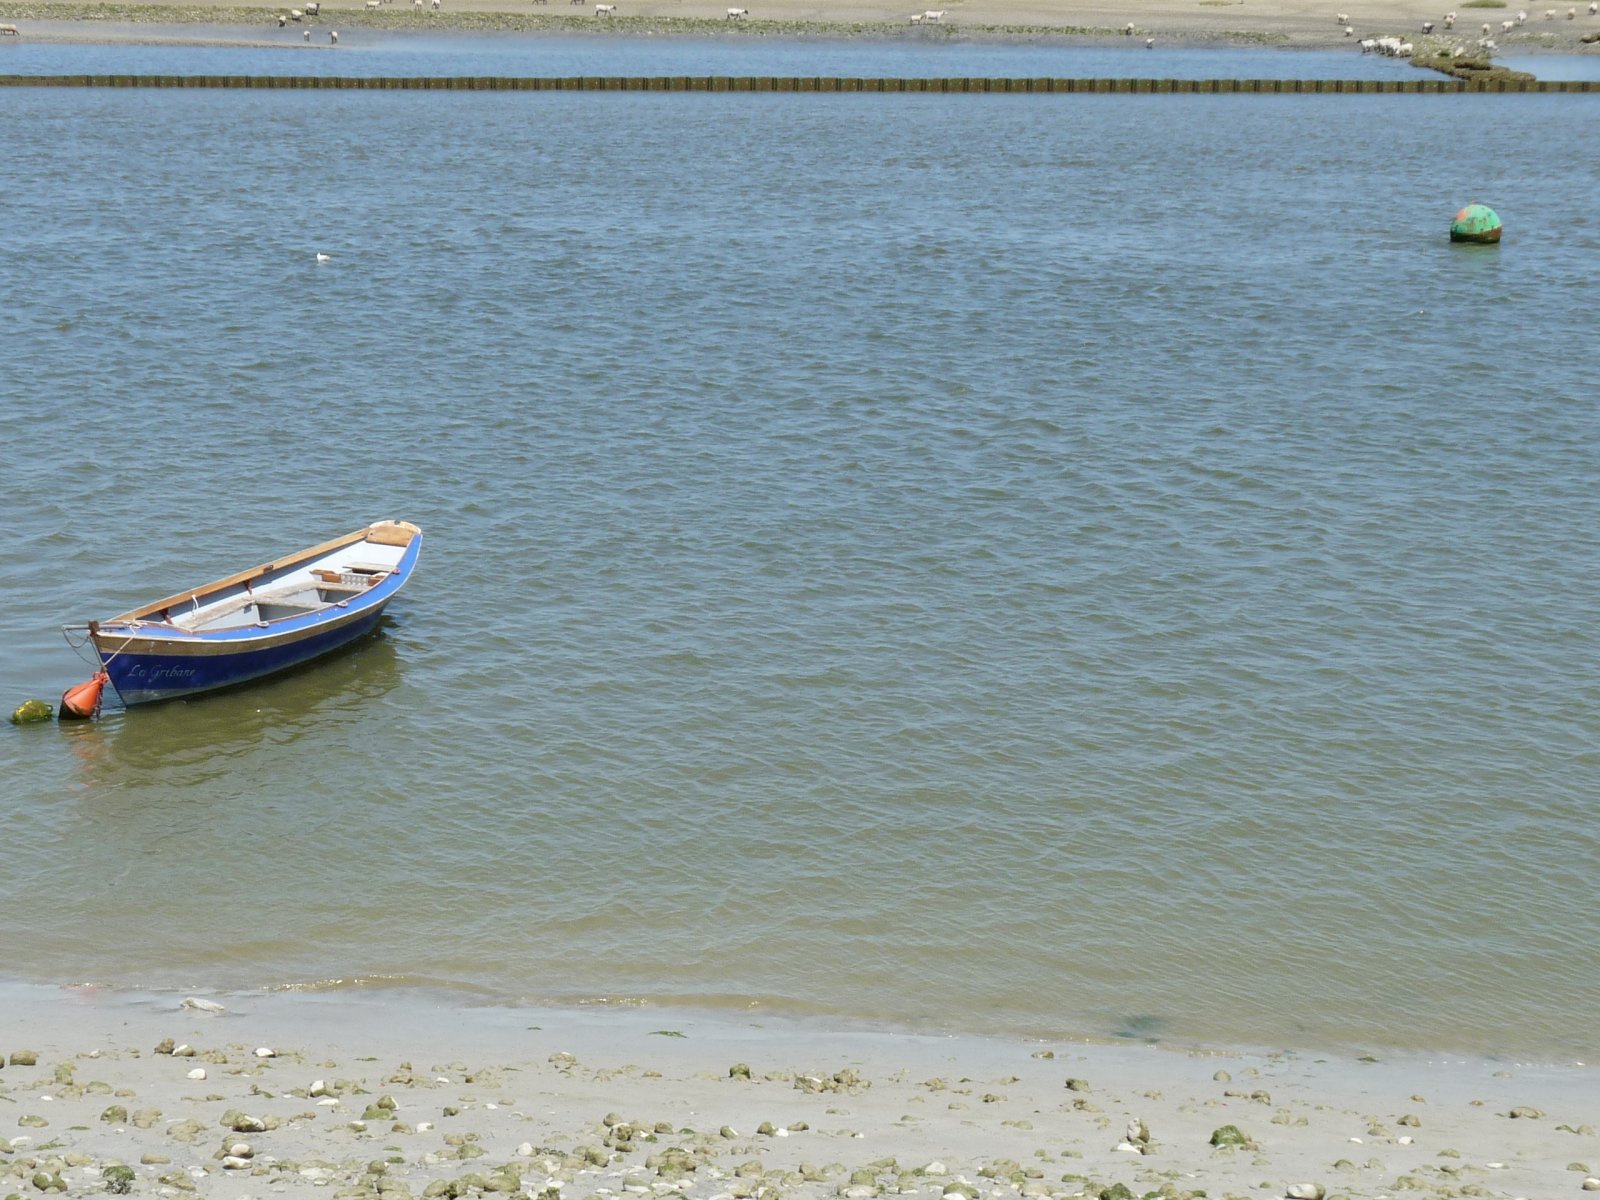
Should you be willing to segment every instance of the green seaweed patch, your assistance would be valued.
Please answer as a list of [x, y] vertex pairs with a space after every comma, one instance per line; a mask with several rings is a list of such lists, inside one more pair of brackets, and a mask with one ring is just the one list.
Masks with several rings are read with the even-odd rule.
[[671, 1038], [686, 1038], [685, 1034], [677, 1030], [664, 1029], [652, 1031], [649, 1036], [659, 1036]]
[[1456, 57], [1449, 53], [1440, 52], [1414, 56], [1411, 61], [1413, 66], [1422, 69], [1434, 70], [1475, 87], [1491, 86], [1498, 82], [1534, 81], [1535, 75], [1495, 65], [1487, 56], [1467, 57]]
[[1466, 0], [1461, 7], [1472, 9], [1503, 9], [1507, 7], [1506, 0]]
[[1209, 1140], [1209, 1144], [1214, 1147], [1223, 1148], [1239, 1147], [1249, 1149], [1258, 1149], [1257, 1144], [1240, 1130], [1236, 1125], [1229, 1124], [1217, 1128], [1212, 1134]]

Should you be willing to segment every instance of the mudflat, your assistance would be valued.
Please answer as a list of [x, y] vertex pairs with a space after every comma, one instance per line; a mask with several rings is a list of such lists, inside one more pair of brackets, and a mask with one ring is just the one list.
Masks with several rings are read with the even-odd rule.
[[[442, 0], [438, 9], [406, 0], [384, 0], [370, 9], [364, 0], [328, 0], [320, 6], [320, 23], [336, 19], [344, 26], [535, 29], [583, 27], [588, 30], [621, 32], [702, 31], [714, 24], [730, 33], [803, 35], [1038, 38], [1043, 37], [1130, 38], [1198, 44], [1268, 44], [1295, 47], [1349, 46], [1354, 54], [1360, 39], [1388, 36], [1423, 38], [1426, 24], [1439, 41], [1470, 45], [1488, 29], [1501, 50], [1584, 52], [1583, 36], [1600, 31], [1600, 14], [1591, 14], [1588, 3], [1530, 10], [1496, 0], [1473, 0], [1474, 6], [1455, 8], [1453, 29], [1446, 24], [1452, 10], [1434, 0], [1352, 0], [1337, 5], [1288, 0], [955, 0], [943, 8], [918, 10], [893, 0], [761, 0], [749, 6], [698, 0], [624, 0], [609, 7], [556, 0]], [[260, 25], [270, 21], [277, 8], [238, 5], [234, 0], [189, 0], [182, 4], [148, 0], [88, 4], [77, 0], [32, 0], [0, 4], [0, 18], [20, 23], [35, 21], [155, 22]]]

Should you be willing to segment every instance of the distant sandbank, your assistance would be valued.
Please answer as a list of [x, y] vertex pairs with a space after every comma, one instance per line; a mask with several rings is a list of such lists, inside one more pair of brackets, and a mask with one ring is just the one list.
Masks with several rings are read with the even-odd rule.
[[[1469, 43], [1488, 24], [1502, 52], [1600, 53], [1600, 43], [1585, 45], [1582, 36], [1600, 31], [1600, 15], [1590, 15], [1587, 3], [1530, 11], [1519, 25], [1516, 4], [1492, 0], [1471, 0], [1480, 7], [1458, 8], [1455, 30], [1444, 30], [1445, 5], [1429, 0], [1356, 0], [1331, 5], [1299, 0], [954, 0], [937, 10], [918, 10], [897, 0], [751, 0], [745, 17], [729, 18], [729, 5], [711, 0], [619, 0], [612, 15], [596, 15], [593, 4], [554, 0], [442, 0], [438, 10], [406, 0], [384, 0], [372, 9], [362, 0], [325, 0], [316, 22], [358, 28], [458, 30], [723, 33], [750, 36], [897, 36], [931, 38], [1128, 38], [1153, 38], [1160, 43], [1262, 45], [1309, 48], [1350, 47], [1362, 38], [1386, 36], [1421, 37], [1424, 23], [1434, 23], [1436, 36]], [[78, 36], [58, 29], [61, 22], [82, 23], [85, 39], [109, 36], [109, 26], [154, 23], [170, 25], [264, 26], [293, 6], [242, 6], [229, 0], [120, 0], [116, 3], [84, 3], [79, 0], [0, 1], [0, 19], [25, 29], [29, 21], [49, 24], [51, 37]]]
[[660, 1010], [457, 1009], [380, 995], [219, 995], [188, 1002], [182, 996], [28, 987], [6, 989], [0, 1090], [9, 1126], [0, 1135], [0, 1174], [25, 1187], [92, 1193], [385, 1197], [511, 1194], [554, 1200], [647, 1196], [676, 1200], [867, 1200], [899, 1194], [937, 1200], [1225, 1196], [1450, 1195], [1549, 1196], [1576, 1193], [1600, 1166], [1600, 1139], [1589, 1124], [1600, 1096], [1600, 1073], [1586, 1066], [1415, 1059], [1398, 1061], [906, 1035]]

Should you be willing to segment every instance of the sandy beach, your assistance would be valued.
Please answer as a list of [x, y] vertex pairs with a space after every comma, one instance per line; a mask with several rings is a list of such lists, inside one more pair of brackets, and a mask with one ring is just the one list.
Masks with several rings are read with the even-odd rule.
[[[1502, 51], [1600, 52], [1600, 43], [1585, 45], [1582, 36], [1600, 31], [1600, 16], [1589, 14], [1586, 4], [1572, 8], [1524, 10], [1497, 0], [1477, 0], [1479, 8], [1458, 9], [1454, 31], [1444, 29], [1447, 6], [1431, 0], [1354, 0], [1336, 5], [1303, 0], [956, 0], [934, 20], [911, 25], [912, 7], [889, 0], [762, 0], [737, 21], [727, 19], [728, 5], [705, 0], [624, 0], [611, 16], [596, 19], [592, 5], [556, 0], [445, 0], [437, 11], [391, 0], [369, 10], [363, 0], [325, 0], [318, 22], [336, 20], [346, 27], [512, 29], [569, 28], [623, 32], [702, 31], [713, 22], [730, 33], [812, 35], [1034, 38], [1056, 36], [1122, 39], [1131, 24], [1136, 37], [1189, 44], [1263, 44], [1305, 48], [1350, 46], [1361, 38], [1387, 36], [1421, 37], [1424, 22], [1437, 25], [1436, 36], [1470, 42], [1489, 24]], [[19, 24], [26, 36], [28, 21], [46, 23], [52, 37], [62, 37], [61, 21], [105, 26], [109, 22], [157, 22], [259, 25], [277, 9], [239, 6], [230, 0], [192, 0], [184, 4], [134, 0], [113, 4], [84, 4], [74, 0], [0, 2], [0, 19]], [[91, 27], [82, 36], [97, 37]]]
[[632, 1195], [727, 1200], [905, 1195], [938, 1198], [1197, 1196], [1557, 1196], [1600, 1187], [1600, 1141], [1591, 1125], [1599, 1092], [1592, 1068], [1464, 1060], [1404, 1060], [937, 1037], [648, 1009], [466, 1009], [378, 993], [182, 995], [23, 987], [7, 989], [0, 1076], [0, 1169], [8, 1194], [197, 1194], [211, 1197], [523, 1194], [553, 1200]]

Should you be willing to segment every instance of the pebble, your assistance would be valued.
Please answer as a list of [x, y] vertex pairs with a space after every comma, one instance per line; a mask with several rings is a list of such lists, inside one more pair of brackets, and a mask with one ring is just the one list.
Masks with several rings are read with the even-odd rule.
[[258, 1059], [266, 1059], [276, 1057], [276, 1053], [273, 1049], [263, 1046], [255, 1049], [254, 1054]]
[[181, 1007], [192, 1010], [213, 1015], [219, 1015], [224, 1013], [228, 1010], [221, 1004], [203, 998], [189, 997], [182, 1001]]
[[1600, 1178], [1589, 1176], [1583, 1180], [1581, 1186], [1582, 1190], [1591, 1191], [1600, 1191]]
[[207, 1078], [207, 1073], [204, 1068], [196, 1068], [188, 1072], [187, 1077], [192, 1080], [203, 1080]]
[[222, 1158], [222, 1167], [227, 1170], [245, 1170], [250, 1168], [252, 1164], [249, 1159], [229, 1155]]
[[1325, 1189], [1322, 1185], [1313, 1183], [1299, 1183], [1288, 1186], [1285, 1193], [1289, 1200], [1322, 1200], [1326, 1193]]

